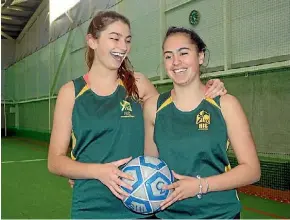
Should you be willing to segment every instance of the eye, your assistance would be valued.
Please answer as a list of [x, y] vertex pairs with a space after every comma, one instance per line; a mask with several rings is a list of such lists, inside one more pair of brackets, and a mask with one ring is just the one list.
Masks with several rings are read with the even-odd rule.
[[119, 41], [119, 39], [117, 38], [109, 38], [115, 41]]
[[126, 40], [126, 43], [130, 44], [131, 42], [131, 38], [130, 40]]
[[185, 52], [181, 52], [181, 56], [187, 55], [189, 53]]
[[163, 58], [167, 59], [171, 59], [173, 57], [169, 55], [167, 55]]

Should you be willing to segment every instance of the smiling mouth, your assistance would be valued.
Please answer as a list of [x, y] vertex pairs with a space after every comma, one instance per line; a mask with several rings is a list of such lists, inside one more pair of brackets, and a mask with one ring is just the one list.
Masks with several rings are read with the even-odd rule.
[[114, 52], [110, 52], [110, 53], [114, 59], [118, 61], [118, 62], [122, 62], [125, 57], [126, 53]]
[[187, 70], [187, 68], [182, 68], [178, 69], [174, 69], [173, 72], [176, 74], [182, 74], [186, 72]]

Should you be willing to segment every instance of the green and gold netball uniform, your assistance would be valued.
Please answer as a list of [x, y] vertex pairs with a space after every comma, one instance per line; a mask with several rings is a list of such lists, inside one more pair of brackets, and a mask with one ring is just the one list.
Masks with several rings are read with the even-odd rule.
[[[229, 161], [226, 153], [228, 140], [226, 125], [219, 104], [220, 97], [213, 99], [205, 99], [193, 110], [189, 112], [183, 112], [177, 109], [172, 100], [170, 91], [159, 96], [157, 104], [157, 109], [154, 134], [154, 139], [159, 151], [160, 159], [164, 160], [168, 165], [170, 169], [174, 170], [178, 174], [195, 177], [199, 175], [203, 178], [224, 173], [230, 169]], [[186, 218], [196, 219], [203, 218], [233, 218], [240, 212], [241, 208], [240, 202], [237, 196], [236, 190], [226, 190], [228, 191], [210, 192], [204, 195], [199, 199], [195, 197], [176, 202], [165, 210], [161, 212], [157, 213], [157, 217], [166, 219], [175, 218], [181, 219]]]
[[[144, 150], [144, 127], [141, 104], [129, 98], [126, 99], [126, 91], [121, 82], [114, 93], [108, 96], [99, 96], [90, 89], [87, 78], [88, 75], [74, 79], [75, 93], [75, 102], [72, 117], [72, 130], [73, 147], [71, 156], [74, 160], [85, 163], [107, 163], [132, 156], [134, 158], [143, 154]], [[115, 197], [107, 187], [97, 179], [76, 179], [73, 190], [71, 217], [74, 219], [97, 218], [109, 218], [113, 219], [126, 218], [139, 218], [144, 216], [133, 213], [123, 205], [122, 201]]]

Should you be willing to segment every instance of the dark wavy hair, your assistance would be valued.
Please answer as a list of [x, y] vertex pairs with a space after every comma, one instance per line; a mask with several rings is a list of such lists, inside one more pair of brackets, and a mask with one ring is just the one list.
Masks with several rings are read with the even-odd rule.
[[188, 29], [183, 27], [179, 27], [171, 26], [173, 27], [169, 27], [167, 31], [164, 39], [163, 42], [162, 48], [164, 49], [164, 44], [167, 38], [172, 35], [181, 33], [186, 35], [190, 38], [191, 42], [197, 46], [198, 50], [198, 52], [205, 52], [207, 49], [207, 47], [203, 40], [200, 37], [196, 32], [190, 29]]

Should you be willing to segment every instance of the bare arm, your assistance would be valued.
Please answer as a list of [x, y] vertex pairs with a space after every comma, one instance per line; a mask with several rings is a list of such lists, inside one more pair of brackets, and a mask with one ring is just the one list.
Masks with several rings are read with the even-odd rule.
[[141, 73], [135, 72], [136, 81], [136, 85], [137, 85], [139, 91], [139, 95], [143, 102], [144, 102], [151, 97], [152, 97], [159, 94], [155, 87], [153, 85], [148, 78]]
[[157, 104], [157, 100], [159, 95], [158, 95], [148, 99], [144, 104], [143, 113], [144, 117], [145, 133], [145, 138], [144, 155], [148, 156], [159, 157], [159, 153], [156, 145], [153, 138], [154, 132], [154, 128], [156, 113]]
[[56, 104], [54, 116], [53, 128], [50, 142], [48, 158], [48, 167], [49, 171], [58, 175], [74, 179], [97, 179], [107, 186], [116, 197], [120, 199], [124, 199], [124, 196], [128, 196], [128, 193], [127, 193], [119, 187], [122, 186], [132, 190], [132, 187], [120, 179], [119, 176], [128, 179], [133, 179], [130, 175], [119, 170], [118, 167], [130, 161], [131, 157], [108, 163], [101, 164], [91, 163], [83, 163], [75, 161], [67, 157], [68, 146], [70, 141], [70, 137], [72, 129], [72, 113], [75, 100], [74, 89], [74, 84], [71, 82], [63, 86], [59, 92], [58, 98]]
[[260, 164], [257, 155], [255, 146], [247, 119], [243, 110], [238, 100], [233, 96], [229, 95], [221, 96], [221, 103], [222, 113], [226, 122], [228, 134], [232, 146], [238, 161], [238, 166], [237, 166], [229, 171], [220, 175], [209, 177], [207, 179], [211, 191], [218, 191], [227, 190], [240, 187], [246, 185], [251, 184], [259, 180], [261, 175], [260, 170]]
[[214, 98], [218, 96], [222, 96], [226, 94], [227, 92], [227, 91], [224, 86], [224, 83], [219, 79], [212, 79], [208, 81], [207, 80], [206, 87], [205, 96], [210, 98]]
[[[226, 122], [228, 134], [238, 161], [239, 165], [225, 173], [200, 179], [203, 186], [202, 190], [204, 194], [207, 190], [206, 181], [207, 180], [209, 187], [209, 191], [220, 191], [234, 189], [258, 181], [260, 177], [260, 166], [256, 151], [255, 146], [246, 117], [240, 104], [236, 98], [230, 95], [225, 95], [221, 97], [221, 103], [222, 113]], [[174, 177], [179, 180], [170, 185], [164, 187], [164, 189], [174, 189], [174, 191], [161, 205], [162, 210], [166, 208], [177, 201], [196, 196], [199, 191], [199, 181], [196, 177], [184, 176], [173, 172]]]
[[74, 92], [74, 86], [72, 82], [69, 82], [60, 89], [56, 103], [54, 115], [53, 125], [49, 148], [48, 159], [48, 167], [49, 171], [58, 175], [63, 176], [74, 179], [78, 179], [82, 178], [86, 179], [97, 178], [95, 170], [98, 170], [98, 164], [90, 164], [82, 163], [74, 161], [67, 156], [68, 146], [69, 146], [72, 128], [72, 112], [74, 104], [75, 99]]

